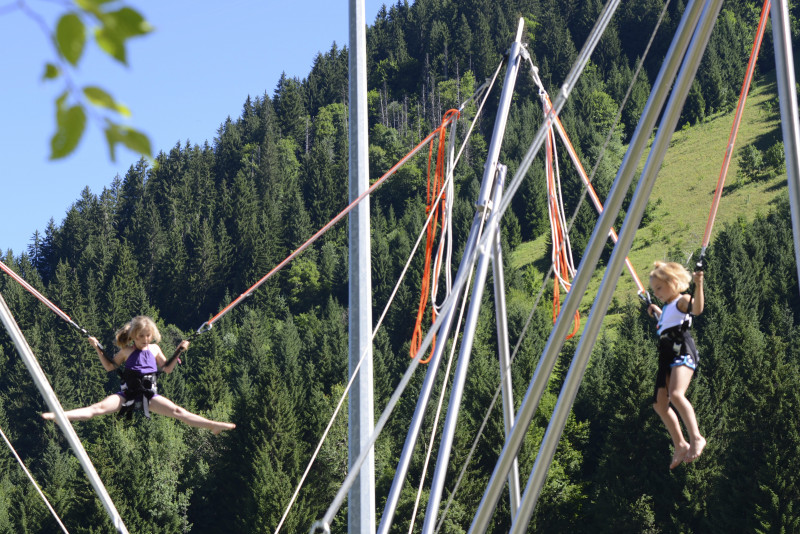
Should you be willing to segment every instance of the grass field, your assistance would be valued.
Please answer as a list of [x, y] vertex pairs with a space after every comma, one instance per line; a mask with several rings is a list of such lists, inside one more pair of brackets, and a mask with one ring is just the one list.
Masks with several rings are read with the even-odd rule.
[[[638, 229], [629, 257], [642, 282], [647, 286], [647, 275], [655, 259], [667, 259], [669, 254], [679, 255], [682, 262], [686, 263], [692, 253], [700, 248], [734, 117], [733, 112], [707, 117], [703, 123], [675, 132], [648, 202], [653, 208], [653, 218], [649, 224]], [[741, 148], [752, 143], [763, 152], [781, 138], [774, 76], [757, 80], [749, 95], [739, 131], [711, 239], [724, 224], [734, 222], [740, 217], [750, 220], [757, 214], [766, 214], [775, 200], [787, 187], [785, 175], [756, 182], [746, 182], [737, 178]], [[539, 280], [543, 278], [542, 265], [549, 267], [549, 251], [546, 247], [547, 236], [521, 244], [511, 257], [512, 268], [528, 271], [535, 268]], [[636, 295], [635, 282], [625, 270], [613, 297], [620, 302]], [[604, 272], [600, 269], [595, 274], [581, 305], [582, 315], [588, 313]], [[562, 187], [570, 187], [562, 169]], [[591, 168], [595, 162], [584, 162], [584, 168]], [[572, 187], [582, 187], [575, 177]], [[614, 323], [613, 304], [609, 320]], [[571, 214], [574, 207], [567, 206], [567, 212]]]

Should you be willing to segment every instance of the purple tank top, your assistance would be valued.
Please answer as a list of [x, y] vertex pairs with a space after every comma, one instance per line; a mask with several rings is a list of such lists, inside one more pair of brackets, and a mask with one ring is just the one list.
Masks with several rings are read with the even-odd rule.
[[127, 359], [125, 365], [126, 369], [140, 372], [142, 374], [148, 374], [155, 373], [158, 371], [156, 359], [149, 347], [143, 350], [135, 349], [134, 350]]

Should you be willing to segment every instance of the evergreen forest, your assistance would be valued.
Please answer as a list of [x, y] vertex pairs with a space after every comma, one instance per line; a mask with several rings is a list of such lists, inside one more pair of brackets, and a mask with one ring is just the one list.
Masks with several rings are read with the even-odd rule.
[[[788, 197], [783, 186], [767, 208], [720, 226], [707, 252], [706, 309], [693, 326], [702, 362], [688, 392], [709, 445], [700, 459], [670, 471], [671, 440], [651, 406], [657, 358], [655, 328], [635, 294], [617, 296], [616, 320], [601, 332], [528, 531], [557, 533], [800, 532], [800, 300]], [[27, 251], [7, 250], [1, 260], [110, 348], [115, 331], [136, 314], [150, 315], [159, 324], [165, 354], [274, 267], [348, 204], [347, 49], [334, 45], [316, 56], [306, 78], [281, 77], [273, 88], [244, 100], [240, 117], [225, 119], [208, 142], [165, 147], [152, 161], [138, 160], [100, 192], [81, 190], [65, 216], [32, 236]], [[165, 417], [98, 418], [73, 424], [130, 533], [274, 533], [348, 381], [348, 234], [340, 222], [206, 332], [197, 336], [175, 372], [159, 378], [159, 391], [183, 407], [212, 419], [235, 422], [237, 429], [215, 436]], [[444, 113], [467, 99], [497, 68], [514, 37], [520, 16], [525, 18], [524, 42], [547, 90], [556, 95], [604, 5], [600, 0], [400, 0], [383, 8], [368, 29], [370, 178], [376, 180], [440, 124]], [[595, 168], [594, 185], [601, 199], [606, 197], [686, 4], [684, 0], [627, 0], [621, 5], [560, 116], [587, 168]], [[5, 329], [0, 333], [0, 424], [71, 533], [97, 534], [115, 531], [58, 426], [39, 418], [46, 407]], [[468, 464], [466, 459], [499, 381], [493, 298], [484, 297], [442, 506], [449, 499], [462, 466], [467, 466], [442, 523], [442, 533], [466, 533], [504, 443], [502, 409], [491, 414]], [[549, 232], [543, 165], [534, 163], [505, 215], [502, 226], [510, 342], [521, 340], [512, 368], [515, 400], [520, 405], [552, 326], [552, 307], [544, 298], [527, 323], [541, 280], [509, 265], [514, 249]], [[119, 388], [119, 376], [104, 370], [86, 339], [4, 274], [0, 290], [65, 409], [93, 404]], [[381, 314], [425, 221], [428, 160], [424, 149], [370, 196], [373, 318]], [[725, 2], [678, 127], [689, 128], [736, 105], [762, 2]], [[422, 254], [416, 254], [373, 343], [376, 420], [405, 372], [424, 269]], [[347, 474], [347, 409], [338, 415], [281, 532], [306, 532], [325, 512]], [[494, 90], [455, 170], [454, 265], [458, 265], [473, 216], [500, 91]], [[7, 449], [0, 452], [0, 534], [57, 533], [56, 522]], [[375, 445], [377, 515], [380, 519], [425, 373], [420, 366]], [[520, 73], [500, 159], [513, 175], [543, 119], [538, 89], [525, 69]], [[519, 456], [525, 486], [577, 341], [567, 341]], [[409, 532], [427, 447], [418, 442], [391, 532]], [[598, 217], [586, 202], [577, 213], [571, 236], [577, 264]], [[771, 32], [766, 33], [755, 82], [775, 70]], [[506, 491], [488, 530], [507, 533], [511, 520]], [[665, 16], [627, 99], [626, 92], [666, 2]], [[473, 102], [462, 114], [456, 127], [462, 139], [477, 109]], [[800, 38], [800, 2], [790, 2], [794, 45]], [[413, 532], [421, 529], [432, 470], [430, 466]], [[581, 198], [580, 187], [564, 188], [565, 203], [574, 210]], [[346, 505], [331, 526], [334, 533], [347, 532]], [[608, 135], [624, 99], [619, 124]], [[748, 148], [751, 157], [769, 147]], [[434, 425], [431, 411], [423, 432]]]

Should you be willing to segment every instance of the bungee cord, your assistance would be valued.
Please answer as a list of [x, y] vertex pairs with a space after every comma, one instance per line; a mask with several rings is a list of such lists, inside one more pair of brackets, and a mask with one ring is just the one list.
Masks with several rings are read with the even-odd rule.
[[738, 132], [742, 119], [745, 105], [754, 72], [755, 66], [768, 20], [771, 4], [770, 0], [764, 0], [759, 23], [752, 47], [736, 110], [727, 145], [708, 218], [701, 246], [700, 258], [697, 266], [702, 269], [705, 253], [710, 241], [713, 226], [717, 212]]
[[[417, 315], [410, 345], [410, 356], [413, 357], [419, 346], [419, 339], [421, 334], [422, 322], [427, 306], [429, 290], [435, 302], [438, 285], [439, 272], [446, 243], [451, 241], [448, 227], [452, 229], [449, 219], [451, 214], [447, 207], [448, 201], [452, 202], [453, 190], [452, 181], [448, 182], [449, 186], [445, 187], [444, 180], [445, 175], [444, 164], [446, 125], [449, 121], [450, 117], [455, 116], [454, 125], [459, 115], [458, 110], [449, 110], [445, 115], [441, 126], [437, 129], [438, 137], [437, 156], [434, 171], [434, 179], [431, 183], [431, 169], [433, 154], [433, 142], [430, 142], [428, 160], [428, 179], [426, 211], [433, 215], [432, 220], [427, 226], [423, 272], [421, 282], [421, 292]], [[442, 233], [437, 254], [434, 259], [433, 250], [440, 217], [442, 225]], [[436, 306], [432, 311], [432, 321], [436, 318]], [[430, 362], [430, 357], [420, 362], [425, 363]], [[431, 349], [435, 349], [435, 337]], [[432, 273], [431, 261], [435, 262]], [[445, 202], [439, 202], [440, 198], [445, 198]]]
[[335, 216], [311, 237], [254, 284], [197, 329], [196, 334], [200, 334], [211, 329], [215, 323], [253, 293], [257, 289], [329, 230], [333, 226], [352, 211], [356, 206], [379, 187], [412, 157], [439, 134], [437, 129], [425, 137], [421, 142], [402, 158], [380, 178], [366, 190], [349, 204], [345, 209]]
[[[215, 323], [253, 293], [270, 278], [298, 256], [302, 252], [312, 244], [379, 187], [400, 168], [438, 135], [438, 129], [429, 134], [409, 152], [344, 209], [327, 223], [311, 237], [260, 279], [210, 319], [201, 325], [193, 335], [199, 335], [211, 329]], [[459, 113], [469, 103], [480, 95], [488, 92], [486, 87], [491, 87], [499, 71], [499, 67], [491, 81], [487, 80], [459, 107]], [[467, 135], [471, 134], [474, 124], [474, 120]], [[448, 121], [456, 121], [451, 115]], [[481, 107], [481, 110], [485, 102], [485, 95]], [[463, 145], [459, 155], [464, 149]]]
[[[547, 189], [548, 207], [552, 243], [551, 250], [551, 258], [554, 269], [555, 282], [553, 288], [553, 305], [552, 314], [553, 324], [557, 320], [560, 310], [560, 286], [567, 293], [571, 286], [570, 279], [574, 277], [576, 270], [574, 264], [564, 212], [563, 199], [558, 161], [555, 145], [555, 136], [552, 123], [545, 139], [545, 180]], [[573, 337], [578, 331], [580, 324], [580, 313], [576, 311], [573, 322], [573, 330], [567, 335], [567, 339]]]
[[[0, 260], [0, 269], [2, 270], [42, 303], [46, 306], [58, 316], [70, 325], [87, 337], [93, 337], [84, 328], [79, 325], [68, 315], [44, 296], [31, 285], [4, 263]], [[98, 341], [98, 346], [105, 357], [110, 361], [113, 361], [108, 358], [102, 345]]]
[[[602, 213], [604, 208], [592, 184], [592, 180], [587, 174], [568, 135], [559, 117], [556, 117], [554, 125], [559, 134], [576, 169], [597, 212]], [[545, 113], [547, 113], [552, 106], [549, 96], [544, 88], [538, 75], [538, 68], [533, 65], [529, 58], [530, 64], [534, 81], [539, 87], [539, 94], [542, 101]], [[626, 265], [637, 287], [639, 296], [647, 292], [628, 257], [625, 260]], [[619, 239], [616, 230], [612, 227], [609, 234], [615, 245]], [[592, 177], [595, 175], [596, 167], [592, 172]], [[618, 124], [620, 114], [614, 124]], [[630, 95], [630, 89], [634, 86], [630, 85], [628, 93]], [[626, 97], [623, 101], [623, 106], [627, 99]], [[636, 80], [635, 76], [632, 80]], [[620, 111], [624, 108], [620, 107]]]

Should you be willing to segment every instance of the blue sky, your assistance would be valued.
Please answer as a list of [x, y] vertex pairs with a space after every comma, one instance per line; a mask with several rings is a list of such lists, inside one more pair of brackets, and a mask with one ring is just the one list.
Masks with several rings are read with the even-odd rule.
[[[128, 0], [156, 29], [145, 37], [129, 40], [127, 68], [92, 47], [87, 48], [76, 75], [77, 85], [100, 85], [131, 110], [133, 116], [123, 122], [148, 134], [155, 153], [171, 149], [175, 144], [211, 142], [225, 117], [238, 118], [247, 95], [272, 95], [282, 71], [291, 77], [306, 77], [318, 52], [327, 52], [335, 41], [339, 47], [348, 45], [348, 0], [148, 0]], [[51, 217], [58, 224], [86, 186], [97, 195], [119, 174], [121, 178], [139, 157], [120, 146], [115, 163], [111, 163], [100, 126], [90, 123], [76, 152], [64, 160], [49, 161], [49, 140], [55, 130], [54, 100], [63, 89], [61, 82], [41, 82], [45, 62], [54, 60], [51, 45], [36, 23], [19, 9], [8, 9], [17, 2], [0, 0], [0, 118], [0, 187], [0, 251], [4, 254], [11, 248], [16, 257], [26, 250], [35, 229], [43, 233]], [[52, 27], [63, 8], [45, 0], [25, 0]], [[381, 6], [394, 1], [365, 0], [366, 23], [372, 25]]]

